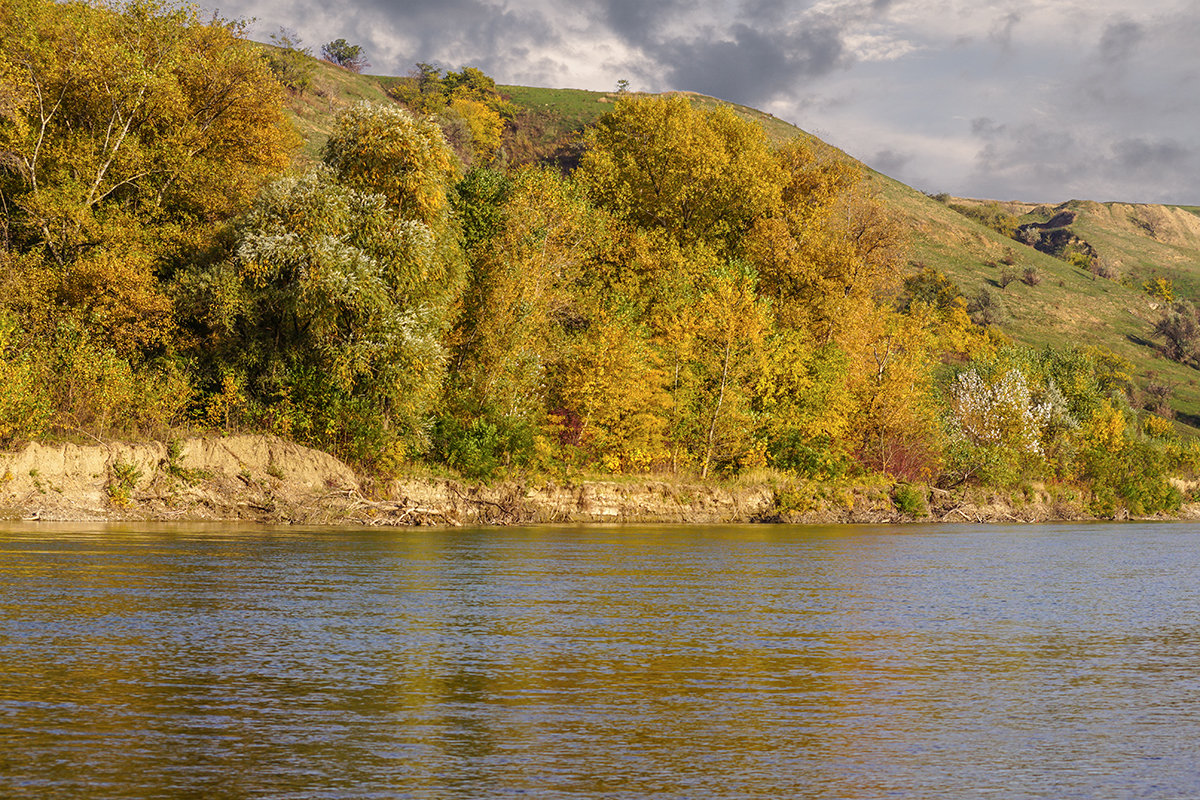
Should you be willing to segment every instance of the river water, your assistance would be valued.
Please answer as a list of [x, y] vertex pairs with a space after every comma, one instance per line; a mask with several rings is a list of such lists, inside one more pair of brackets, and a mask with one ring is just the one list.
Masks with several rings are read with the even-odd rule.
[[1105, 798], [1200, 797], [1200, 528], [1185, 524], [850, 527], [586, 527], [470, 530], [321, 530], [212, 526], [0, 525], [0, 797], [73, 798]]

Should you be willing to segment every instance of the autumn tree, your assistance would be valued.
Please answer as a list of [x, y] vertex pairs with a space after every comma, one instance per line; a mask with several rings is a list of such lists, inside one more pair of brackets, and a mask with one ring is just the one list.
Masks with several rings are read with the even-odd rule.
[[323, 150], [323, 161], [332, 168], [338, 181], [349, 187], [383, 195], [399, 217], [420, 222], [440, 232], [445, 231], [450, 222], [449, 189], [458, 180], [458, 167], [439, 127], [429, 118], [415, 115], [395, 106], [362, 102], [348, 108], [337, 117], [334, 128]]
[[584, 138], [587, 149], [577, 175], [596, 204], [639, 227], [662, 229], [681, 242], [704, 241], [716, 245], [723, 253], [732, 254], [746, 231], [767, 211], [778, 204], [782, 175], [761, 128], [743, 120], [724, 106], [711, 109], [698, 108], [683, 94], [664, 97], [622, 97]]
[[209, 364], [210, 405], [245, 395], [244, 406], [272, 427], [385, 470], [425, 448], [431, 411], [440, 393], [446, 360], [443, 337], [462, 283], [463, 263], [446, 196], [454, 175], [450, 154], [436, 127], [401, 110], [356, 106], [342, 113], [326, 148], [327, 163], [303, 176], [284, 179], [268, 188], [235, 227], [229, 257], [185, 276], [179, 290], [186, 311], [212, 360]]
[[580, 192], [555, 171], [529, 168], [508, 175], [488, 169], [473, 169], [457, 188], [456, 209], [465, 234], [471, 271], [451, 340], [453, 347], [448, 396], [439, 429], [441, 457], [465, 472], [489, 473], [504, 463], [524, 463], [529, 459], [537, 436], [543, 436], [548, 422], [548, 373], [567, 347], [565, 326], [575, 302], [571, 294], [583, 263], [593, 251], [597, 225], [593, 214]]
[[699, 383], [695, 395], [699, 427], [695, 450], [702, 479], [719, 463], [736, 468], [743, 465], [753, 446], [752, 400], [754, 387], [767, 366], [767, 350], [771, 321], [768, 304], [756, 293], [756, 275], [742, 262], [732, 262], [704, 277], [697, 312], [696, 345], [693, 351], [693, 372]]
[[777, 156], [785, 181], [781, 190], [781, 201], [773, 213], [759, 218], [746, 236], [745, 253], [760, 273], [760, 291], [772, 301], [779, 326], [809, 330], [818, 342], [831, 342], [883, 293], [900, 269], [903, 239], [900, 229], [862, 185], [860, 172], [844, 161], [819, 157], [810, 145], [796, 139], [780, 149]]
[[42, 247], [54, 263], [63, 267], [106, 242], [109, 230], [129, 222], [204, 225], [223, 218], [244, 206], [257, 190], [264, 176], [286, 166], [293, 138], [283, 114], [278, 84], [272, 80], [260, 55], [240, 38], [237, 24], [201, 23], [196, 10], [137, 0], [118, 10], [79, 3], [60, 4], [41, 0], [19, 0], [0, 9], [0, 57], [3, 97], [0, 147], [5, 153], [0, 196], [12, 221], [14, 240], [19, 247]]
[[168, 363], [174, 344], [174, 309], [161, 281], [210, 241], [217, 227], [247, 205], [265, 179], [287, 165], [295, 136], [283, 114], [281, 89], [257, 49], [241, 39], [242, 25], [201, 18], [197, 9], [144, 0], [115, 5], [17, 0], [0, 6], [0, 204], [4, 218], [0, 273], [0, 309], [16, 314], [25, 336], [9, 340], [37, 349], [55, 402], [55, 424], [97, 431], [109, 429], [113, 417], [167, 419], [176, 411], [154, 412], [159, 387], [166, 387], [185, 404], [190, 393], [162, 370], [178, 377], [178, 367]]

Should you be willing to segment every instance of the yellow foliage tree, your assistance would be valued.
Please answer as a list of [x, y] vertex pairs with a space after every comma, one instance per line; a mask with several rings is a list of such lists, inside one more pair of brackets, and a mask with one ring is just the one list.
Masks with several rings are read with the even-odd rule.
[[760, 292], [772, 300], [778, 325], [782, 327], [807, 329], [821, 343], [833, 342], [846, 327], [856, 324], [855, 311], [865, 299], [873, 300], [898, 273], [903, 244], [900, 227], [862, 187], [858, 173], [843, 162], [819, 160], [808, 145], [796, 139], [778, 152], [778, 161], [786, 179], [777, 213], [758, 219], [745, 242], [745, 254], [760, 274]]
[[106, 211], [114, 208], [143, 222], [168, 220], [193, 226], [225, 218], [249, 201], [265, 176], [286, 167], [296, 138], [283, 114], [281, 90], [259, 53], [239, 38], [240, 25], [202, 21], [193, 7], [172, 7], [153, 0], [135, 0], [121, 7], [39, 0], [15, 0], [0, 7], [0, 150], [6, 154], [0, 166], [0, 199], [14, 219], [19, 244], [44, 246], [58, 265], [66, 265], [105, 238]]
[[665, 378], [656, 353], [645, 336], [627, 321], [601, 311], [585, 335], [577, 336], [568, 346], [552, 377], [556, 414], [566, 440], [579, 446], [593, 459], [613, 472], [644, 471], [668, 457], [666, 438], [670, 397], [664, 387]]
[[761, 127], [745, 121], [724, 106], [710, 110], [697, 107], [683, 94], [664, 97], [622, 97], [585, 137], [587, 150], [577, 174], [597, 204], [639, 227], [663, 229], [680, 242], [706, 241], [731, 254], [742, 236], [755, 220], [778, 203], [782, 175]]
[[350, 187], [383, 195], [399, 216], [426, 224], [438, 232], [445, 231], [449, 223], [449, 204], [447, 191], [459, 178], [454, 156], [437, 124], [428, 117], [416, 116], [399, 107], [361, 102], [340, 113], [325, 148], [323, 159], [332, 169], [340, 182]]
[[449, 110], [463, 120], [470, 135], [471, 155], [470, 162], [479, 165], [485, 165], [491, 162], [501, 144], [505, 123], [499, 113], [482, 101], [465, 97], [456, 97], [450, 102]]

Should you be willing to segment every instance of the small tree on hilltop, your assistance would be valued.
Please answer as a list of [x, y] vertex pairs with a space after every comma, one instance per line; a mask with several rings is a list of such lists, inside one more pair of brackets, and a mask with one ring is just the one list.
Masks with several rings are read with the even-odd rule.
[[270, 36], [271, 42], [279, 49], [267, 52], [268, 65], [278, 81], [289, 90], [296, 93], [303, 93], [312, 87], [313, 62], [310, 58], [312, 50], [303, 46], [299, 37], [294, 31], [281, 27], [277, 33]]
[[358, 73], [370, 65], [366, 58], [364, 49], [361, 45], [351, 44], [343, 37], [322, 46], [321, 51], [322, 58], [332, 63]]

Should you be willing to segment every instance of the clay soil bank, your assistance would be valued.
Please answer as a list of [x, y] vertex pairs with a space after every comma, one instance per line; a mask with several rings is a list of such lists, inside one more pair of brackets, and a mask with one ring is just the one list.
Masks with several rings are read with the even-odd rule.
[[[769, 484], [725, 485], [644, 479], [480, 486], [446, 479], [400, 479], [368, 496], [354, 470], [330, 455], [267, 435], [191, 438], [175, 443], [29, 444], [15, 453], [0, 453], [0, 518], [67, 521], [136, 520], [189, 521], [237, 520], [270, 523], [353, 525], [501, 525], [558, 523], [678, 523], [701, 524], [771, 522], [810, 524], [924, 521], [967, 522], [1033, 522], [1092, 518], [1081, 499], [1053, 497], [1040, 487], [1015, 496], [1005, 492], [923, 490], [915, 511], [911, 495], [901, 512], [892, 486], [834, 487], [805, 483], [782, 487]], [[1183, 507], [1178, 518], [1200, 519], [1200, 503]]]

